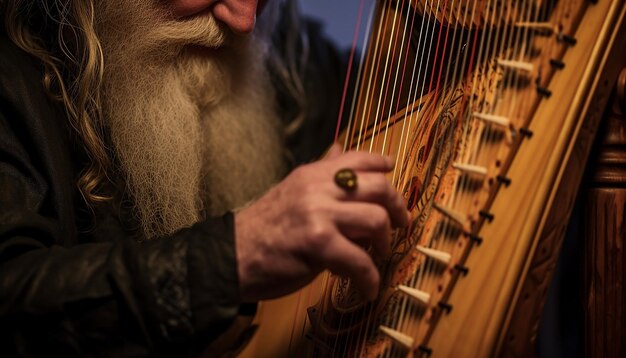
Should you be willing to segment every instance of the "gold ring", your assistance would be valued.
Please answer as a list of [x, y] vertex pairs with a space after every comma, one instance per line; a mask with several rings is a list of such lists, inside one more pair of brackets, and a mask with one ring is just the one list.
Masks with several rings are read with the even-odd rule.
[[353, 169], [345, 168], [338, 171], [335, 175], [335, 183], [341, 188], [348, 192], [351, 192], [357, 189], [357, 176]]

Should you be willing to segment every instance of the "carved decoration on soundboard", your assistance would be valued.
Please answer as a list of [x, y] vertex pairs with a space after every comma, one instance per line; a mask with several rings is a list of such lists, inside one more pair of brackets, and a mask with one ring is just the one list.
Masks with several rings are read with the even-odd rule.
[[[462, 120], [467, 113], [470, 102], [466, 90], [472, 86], [467, 82], [473, 81], [477, 86], [473, 90], [482, 103], [493, 95], [503, 76], [494, 61], [477, 75], [473, 75], [454, 88], [444, 88], [418, 111], [411, 114], [406, 120], [420, 124], [411, 139], [407, 159], [402, 164], [405, 174], [403, 188], [412, 210], [413, 220], [410, 229], [396, 232], [391, 258], [380, 268], [383, 275], [383, 287], [379, 299], [373, 303], [364, 303], [346, 278], [332, 277], [328, 286], [331, 292], [323, 302], [316, 306], [311, 335], [319, 342], [340, 342], [337, 346], [349, 345], [352, 340], [358, 342], [367, 336], [364, 348], [367, 352], [383, 352], [392, 347], [387, 340], [381, 340], [376, 327], [387, 322], [393, 322], [399, 307], [408, 306], [413, 318], [427, 320], [432, 314], [431, 310], [413, 301], [407, 301], [407, 297], [396, 290], [397, 286], [410, 284], [416, 273], [437, 280], [437, 276], [446, 275], [446, 265], [436, 263], [415, 249], [419, 245], [428, 245], [439, 240], [456, 240], [463, 233], [440, 215], [433, 215], [433, 203], [445, 199], [445, 194], [453, 191], [458, 173], [451, 165], [463, 149], [470, 144], [460, 142], [467, 121]], [[478, 125], [472, 125], [472, 131], [479, 131]], [[434, 103], [434, 98], [439, 98], [438, 103]], [[353, 337], [361, 335], [360, 340]]]

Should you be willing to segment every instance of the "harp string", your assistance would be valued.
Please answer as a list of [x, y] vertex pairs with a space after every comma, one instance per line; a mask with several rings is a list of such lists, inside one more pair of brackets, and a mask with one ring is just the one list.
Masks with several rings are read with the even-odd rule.
[[[409, 38], [409, 44], [413, 33], [416, 11], [410, 11], [412, 7], [411, 1], [405, 4], [404, 0], [400, 9], [402, 14], [405, 10], [404, 23], [402, 26], [402, 35], [396, 35], [396, 39], [401, 38], [400, 43], [400, 48], [397, 53], [405, 55], [397, 61], [397, 67], [395, 70], [395, 75], [392, 92], [389, 105], [389, 110], [386, 116], [385, 133], [383, 143], [381, 149], [381, 155], [386, 153], [390, 156], [392, 149], [391, 142], [386, 150], [388, 136], [393, 137], [395, 126], [391, 126], [391, 134], [388, 133], [392, 117], [400, 111], [400, 102], [401, 98], [400, 94], [405, 84], [405, 75], [409, 57], [408, 57], [410, 46], [406, 43]], [[358, 337], [362, 343], [366, 340], [372, 312], [368, 313], [368, 324], [359, 326], [359, 332]], [[396, 166], [391, 179], [392, 184], [396, 182], [396, 174], [399, 172]], [[405, 133], [401, 133], [400, 141], [402, 144]], [[393, 103], [398, 92], [398, 98], [395, 107]], [[400, 159], [400, 155], [396, 155], [396, 162]], [[388, 98], [386, 92], [383, 98]], [[402, 120], [403, 128], [406, 122]], [[400, 83], [398, 86], [398, 79], [400, 79]], [[394, 48], [398, 45], [394, 43]], [[409, 28], [409, 19], [411, 19], [410, 24]], [[365, 331], [362, 329], [365, 325]]]
[[[389, 42], [386, 52], [385, 61], [383, 68], [381, 91], [379, 91], [378, 98], [376, 102], [376, 107], [374, 119], [374, 130], [370, 139], [370, 144], [369, 151], [371, 154], [374, 150], [374, 146], [377, 142], [379, 137], [377, 133], [379, 121], [382, 121], [382, 112], [387, 99], [387, 94], [389, 87], [391, 77], [390, 64], [392, 53], [395, 49], [397, 45], [398, 36], [392, 36], [393, 40]], [[391, 35], [395, 34], [398, 17], [398, 10], [393, 11], [393, 16], [391, 28]]]
[[[441, 57], [441, 66], [437, 78], [434, 94], [434, 108], [444, 108], [446, 100], [446, 96], [441, 93], [446, 91], [444, 87], [446, 83], [450, 83], [448, 79], [450, 72], [450, 66], [451, 62], [447, 61], [443, 83], [442, 84], [441, 77], [444, 72], [443, 67], [445, 60], [447, 45], [452, 25], [448, 24], [446, 28], [443, 49]], [[397, 314], [399, 321], [396, 325], [399, 330], [411, 334], [408, 330], [410, 325], [410, 321], [406, 315], [407, 307], [411, 312], [415, 312], [416, 307], [410, 304], [409, 298], [405, 296], [401, 296], [401, 306], [400, 304], [401, 313]], [[428, 279], [434, 269], [436, 268], [431, 260], [425, 260], [421, 266], [421, 275], [417, 276], [421, 283], [420, 287], [429, 283]], [[438, 132], [443, 122], [444, 118], [440, 117], [435, 126], [435, 130]], [[441, 15], [442, 22], [448, 12], [448, 7], [446, 3]], [[435, 150], [436, 156], [435, 162], [439, 160], [440, 150]], [[424, 246], [436, 248], [431, 241]], [[452, 41], [453, 47], [456, 36], [456, 32], [454, 32]], [[449, 8], [454, 8], [454, 1]], [[438, 44], [437, 50], [441, 47]], [[436, 112], [429, 114], [436, 115]], [[429, 293], [430, 291], [423, 290]], [[432, 69], [434, 73], [435, 68]], [[410, 284], [413, 285], [412, 281]]]
[[[361, 112], [360, 124], [357, 141], [356, 150], [360, 150], [361, 146], [364, 141], [364, 134], [368, 124], [367, 119], [370, 118], [373, 105], [372, 104], [375, 97], [375, 92], [373, 88], [378, 80], [380, 64], [382, 60], [384, 44], [381, 44], [384, 33], [384, 30], [387, 23], [387, 17], [381, 17], [378, 25], [373, 58], [374, 63], [369, 65], [369, 72], [367, 76], [368, 82], [366, 86], [364, 107]], [[358, 103], [361, 103], [361, 98], [359, 98]], [[370, 57], [366, 58], [369, 62]]]
[[[391, 132], [389, 135], [389, 130], [393, 115], [399, 111], [399, 106], [400, 92], [404, 83], [404, 76], [408, 59], [408, 51], [410, 46], [406, 46], [406, 54], [397, 61], [397, 66], [395, 70], [395, 76], [391, 93], [391, 97], [389, 101], [389, 110], [386, 116], [385, 131], [381, 151], [381, 155], [391, 155], [392, 146], [390, 142], [387, 151], [387, 140], [393, 138], [395, 126], [391, 126]], [[405, 7], [405, 0], [402, 0], [401, 13], [406, 10], [406, 13], [404, 17], [405, 20], [403, 25], [402, 36], [395, 36], [400, 39], [400, 48], [398, 52], [400, 55], [404, 53], [407, 36], [410, 39], [412, 32], [407, 33], [409, 22], [411, 4], [409, 0]], [[398, 95], [398, 100], [394, 110], [393, 103], [397, 93]], [[396, 52], [395, 48], [398, 44], [394, 44], [394, 53]], [[387, 98], [387, 93], [385, 93], [385, 98]], [[397, 82], [400, 78], [400, 83]], [[386, 107], [383, 104], [383, 109]]]
[[[401, 331], [411, 336], [411, 335], [415, 335], [420, 326], [412, 325], [408, 317], [415, 317], [421, 308], [412, 304], [407, 296], [401, 298], [401, 304], [397, 305], [393, 315], [399, 318], [397, 325]], [[451, 83], [459, 83], [462, 76], [462, 71], [457, 71], [464, 68], [467, 57], [467, 50], [461, 57], [461, 52], [464, 48], [460, 45], [457, 45], [456, 58], [463, 58], [462, 65], [460, 66], [455, 66], [452, 76], [453, 79]], [[408, 282], [409, 287], [416, 287], [416, 282], [420, 275], [413, 275]], [[449, 83], [448, 79], [451, 63], [452, 62], [448, 62], [444, 83]], [[462, 24], [467, 23], [468, 12], [464, 12], [462, 20]], [[462, 19], [459, 15], [461, 7], [457, 5], [457, 12], [456, 19]], [[452, 41], [452, 45], [456, 43], [457, 32], [454, 32]], [[471, 17], [473, 18], [475, 11], [475, 1]], [[463, 43], [463, 38], [460, 38], [459, 43]], [[450, 5], [454, 8], [455, 4]]]
[[[354, 129], [355, 131], [357, 126], [353, 127], [353, 124], [357, 100], [358, 89], [361, 84], [365, 61], [368, 36], [370, 34], [375, 12], [376, 3], [372, 1], [369, 11], [368, 20], [365, 32], [363, 36], [362, 48], [356, 80], [355, 87], [351, 102], [352, 102], [349, 115], [349, 122], [346, 128], [349, 134], [345, 136], [343, 150], [344, 152], [348, 150], [352, 147], [353, 143]], [[361, 6], [364, 6], [365, 0], [361, 0]], [[359, 28], [355, 29], [355, 34], [359, 33]], [[356, 41], [352, 46], [356, 48]], [[344, 112], [339, 112], [340, 117]]]
[[[465, 78], [474, 77], [471, 86], [463, 97], [460, 107], [464, 110], [454, 115], [454, 126], [461, 126], [460, 151], [453, 159], [464, 159], [468, 164], [489, 165], [486, 161], [495, 157], [500, 147], [484, 144], [496, 142], [502, 129], [473, 117], [475, 111], [497, 114], [501, 99], [507, 87], [519, 87], [520, 75], [513, 72], [498, 83], [494, 100], [475, 103], [474, 94], [485, 90], [485, 77], [493, 75], [495, 63], [487, 61], [491, 57], [507, 56], [518, 61], [524, 61], [529, 43], [533, 35], [530, 28], [517, 29], [513, 26], [505, 26], [499, 31], [489, 31], [484, 28], [520, 21], [540, 21], [539, 7], [535, 7], [530, 0], [524, 0], [519, 7], [517, 1], [504, 6], [494, 6], [494, 0], [486, 3], [473, 2], [471, 11], [461, 11], [462, 0], [425, 0], [422, 11], [423, 16], [417, 47], [419, 55], [414, 58], [411, 74], [407, 74], [409, 46], [405, 47], [407, 36], [413, 37], [416, 8], [409, 17], [408, 10], [412, 5], [410, 0], [402, 23], [398, 22], [398, 14], [404, 14], [406, 4], [404, 0], [400, 8], [395, 9], [393, 16], [384, 14], [377, 23], [376, 40], [369, 43], [374, 47], [373, 56], [366, 58], [364, 51], [359, 63], [356, 88], [351, 105], [348, 126], [349, 135], [345, 136], [344, 149], [353, 148], [356, 136], [356, 150], [365, 146], [368, 139], [370, 152], [377, 148], [388, 154], [395, 150], [397, 162], [390, 180], [397, 189], [405, 187], [411, 179], [409, 170], [403, 170], [410, 161], [409, 152], [412, 128], [419, 128], [428, 117], [447, 105], [456, 86], [465, 86]], [[422, 318], [416, 325], [409, 319], [419, 307], [411, 303], [407, 297], [403, 297], [386, 323], [408, 333], [413, 333], [421, 329]], [[454, 176], [451, 194], [445, 198], [446, 207], [468, 213], [468, 203], [463, 201], [463, 193], [469, 190], [469, 179], [461, 173]], [[437, 268], [432, 260], [424, 260], [410, 280], [410, 286], [432, 292], [435, 284], [433, 277]], [[426, 238], [425, 246], [437, 249], [446, 249], [445, 237], [457, 235], [459, 230], [440, 213], [432, 212], [447, 224]], [[343, 349], [348, 349], [355, 342], [361, 342], [361, 352], [371, 331], [372, 310], [369, 310], [366, 324], [360, 326], [357, 333], [351, 332]], [[520, 114], [519, 108], [528, 100], [528, 96], [517, 97], [517, 93], [512, 91], [504, 115], [512, 120]], [[404, 111], [400, 136], [395, 149], [391, 147], [396, 127], [391, 121]], [[453, 19], [458, 24], [474, 29], [466, 32], [451, 31], [452, 26], [444, 23]], [[412, 109], [412, 104], [428, 96], [432, 107]], [[402, 89], [410, 77], [406, 106], [400, 110]], [[397, 62], [395, 72], [390, 65], [391, 54], [406, 52], [405, 56]], [[382, 39], [384, 32], [390, 26], [393, 39], [386, 44]], [[434, 53], [430, 74], [424, 73], [424, 60], [429, 64], [433, 49]], [[354, 317], [345, 323], [341, 315], [339, 329], [352, 326]], [[338, 352], [339, 334], [333, 344], [333, 352]], [[343, 113], [346, 97], [345, 85], [341, 108]], [[444, 61], [446, 56], [457, 58], [459, 62]], [[433, 127], [434, 131], [441, 129], [442, 124], [439, 120]], [[366, 68], [370, 74], [366, 78], [367, 84], [362, 84]], [[483, 19], [483, 31], [478, 31], [479, 19]], [[364, 102], [363, 109], [355, 109], [357, 103]], [[462, 248], [452, 246], [453, 255]], [[372, 11], [367, 28], [370, 33]], [[448, 54], [448, 46], [457, 52]], [[369, 125], [373, 112], [374, 126]], [[395, 237], [394, 241], [408, 238]], [[432, 207], [434, 196], [428, 204]], [[440, 22], [439, 28], [433, 24]], [[327, 284], [325, 290], [332, 289]]]
[[[551, 21], [557, 34], [568, 9], [560, 6], [555, 8], [556, 0], [504, 0], [472, 1], [470, 11], [461, 6], [470, 0], [384, 0], [381, 16], [375, 17], [375, 3], [371, 6], [363, 40], [363, 52], [358, 59], [355, 50], [366, 1], [361, 0], [349, 63], [347, 77], [354, 71], [358, 60], [355, 91], [348, 100], [349, 78], [345, 81], [335, 136], [337, 141], [343, 112], [349, 112], [343, 143], [344, 151], [353, 148], [395, 155], [396, 164], [390, 178], [392, 185], [399, 191], [406, 190], [411, 182], [416, 162], [415, 140], [424, 127], [430, 131], [430, 136], [439, 137], [446, 126], [454, 126], [447, 139], [454, 143], [454, 152], [450, 158], [444, 157], [438, 142], [429, 161], [449, 160], [441, 177], [447, 180], [445, 196], [433, 195], [423, 205], [431, 217], [427, 221], [436, 225], [419, 238], [420, 245], [446, 252], [457, 258], [468, 251], [462, 236], [465, 228], [433, 207], [436, 202], [458, 213], [467, 213], [468, 226], [478, 215], [478, 209], [469, 199], [479, 198], [472, 193], [475, 179], [450, 166], [456, 161], [485, 168], [487, 173], [481, 180], [481, 202], [489, 195], [484, 184], [500, 171], [497, 159], [504, 160], [519, 142], [519, 128], [529, 125], [531, 112], [537, 101], [530, 79], [537, 79], [536, 85], [546, 84], [552, 72], [538, 66], [528, 73], [498, 65], [497, 59], [527, 63], [547, 63], [548, 56], [540, 61], [535, 57], [559, 53], [560, 49], [555, 41], [540, 40], [540, 52], [532, 47], [537, 36], [544, 36], [531, 26], [517, 25]], [[390, 313], [379, 317], [373, 306], [358, 315], [338, 315], [338, 332], [345, 330], [346, 334], [328, 334], [323, 337], [333, 356], [357, 356], [366, 352], [368, 340], [377, 336], [378, 322], [412, 337], [428, 337], [433, 328], [429, 315], [436, 311], [436, 302], [425, 309], [408, 296], [397, 292], [387, 309]], [[441, 266], [433, 260], [420, 256], [407, 278], [392, 283], [399, 283], [431, 293], [433, 298], [441, 295], [447, 284], [441, 284]], [[419, 223], [413, 219], [408, 230], [394, 232], [393, 243], [416, 240], [412, 228]], [[505, 127], [476, 118], [476, 112], [500, 116], [510, 120], [510, 126]], [[289, 353], [297, 335], [305, 336], [307, 328], [306, 321], [294, 322], [289, 345]], [[397, 356], [406, 352], [387, 339], [381, 357]], [[323, 297], [331, 297], [334, 292], [333, 281], [326, 274], [317, 286], [323, 288]], [[456, 95], [454, 91], [462, 91], [460, 99], [454, 106], [459, 108], [446, 119], [441, 115]], [[312, 292], [309, 288], [306, 294], [299, 294], [296, 310], [311, 300]], [[322, 311], [329, 309], [331, 300], [322, 300]], [[303, 345], [297, 345], [297, 356], [301, 356]], [[412, 60], [409, 55], [412, 48], [417, 53]], [[425, 170], [419, 167], [418, 173], [422, 176]], [[416, 17], [422, 21], [416, 26]]]
[[[411, 93], [415, 93], [417, 98], [418, 91], [415, 90], [417, 86], [414, 86], [415, 67], [417, 66], [417, 61], [419, 57], [423, 62], [424, 56], [417, 56], [414, 62], [410, 92], [408, 99], [409, 99], [409, 103], [407, 103], [407, 109], [410, 102], [411, 97]], [[427, 14], [426, 21], [422, 21], [422, 28], [420, 32], [422, 32], [424, 23], [425, 23], [429, 26], [431, 22], [434, 23], [436, 22], [436, 17], [439, 11], [441, 4], [438, 0], [434, 16], [434, 18], [431, 18], [432, 12]], [[435, 26], [433, 28], [425, 32], [430, 32], [430, 36], [429, 40], [430, 44], [424, 41], [424, 46], [428, 46], [428, 53], [427, 64], [430, 60], [430, 49], [432, 48], [432, 44], [434, 40], [436, 31]], [[398, 150], [398, 160], [403, 162], [405, 161], [406, 151], [406, 145], [410, 136], [408, 134], [404, 139], [399, 142], [405, 146], [405, 147], [402, 151]], [[397, 324], [392, 321], [397, 321], [397, 315], [393, 315], [388, 317], [386, 325], [393, 327]], [[433, 71], [430, 78], [429, 83], [429, 88], [434, 81], [434, 72], [436, 68], [433, 64]], [[424, 94], [425, 85], [425, 81], [422, 81], [422, 89], [419, 98], [422, 98]], [[371, 316], [367, 323], [368, 329], [371, 325]], [[413, 116], [413, 112], [409, 120], [409, 127], [412, 122]], [[395, 179], [395, 173], [394, 175], [393, 181], [397, 183], [400, 181]], [[388, 349], [385, 354], [393, 354]], [[441, 29], [439, 30], [438, 41], [441, 35]], [[406, 119], [403, 123], [403, 128], [406, 124]], [[428, 1], [424, 6], [429, 6]], [[424, 66], [420, 66], [420, 72]], [[400, 174], [402, 175], [409, 172], [405, 172]], [[426, 14], [428, 12], [424, 11], [422, 13]], [[420, 41], [424, 37], [420, 36]], [[424, 53], [423, 49], [420, 53]], [[448, 5], [445, 3], [444, 7]], [[417, 82], [419, 86], [419, 79]], [[418, 11], [416, 9], [414, 13]], [[439, 46], [437, 46], [437, 52]], [[408, 130], [407, 133], [411, 133]], [[396, 236], [396, 241], [398, 236]], [[418, 46], [419, 49], [419, 43]]]
[[[337, 142], [339, 132], [341, 128], [341, 121], [343, 116], [345, 101], [347, 97], [347, 93], [359, 35], [363, 10], [365, 6], [365, 0], [360, 0], [359, 7], [350, 54], [349, 63], [345, 81], [337, 124], [335, 136], [335, 142]], [[375, 2], [371, 3], [365, 32], [363, 36], [362, 51], [356, 76], [356, 89], [360, 86], [364, 66], [365, 52], [368, 36], [370, 32], [375, 10]], [[354, 91], [352, 102], [348, 119], [347, 130], [350, 135], [346, 135], [343, 146], [343, 152], [347, 151], [352, 146], [352, 139], [354, 135], [354, 113], [356, 106], [356, 95], [358, 91]], [[323, 293], [322, 297], [327, 297], [332, 288], [329, 274], [324, 274], [319, 286]], [[302, 337], [306, 336], [306, 320], [303, 324]], [[326, 310], [326, 304], [324, 299], [322, 302], [322, 312]], [[321, 318], [314, 330], [319, 331], [321, 322]], [[328, 341], [325, 338], [321, 341], [328, 347]], [[299, 349], [297, 356], [301, 356], [301, 352]], [[348, 138], [350, 138], [350, 144], [348, 144]], [[303, 349], [303, 344], [299, 346]]]
[[[397, 326], [397, 319], [398, 315], [396, 314], [392, 314], [390, 318], [389, 316], [387, 320], [391, 322], [385, 322], [386, 325], [392, 327]], [[392, 353], [388, 350], [385, 355], [391, 354]], [[400, 159], [403, 163], [405, 160], [405, 158], [400, 158], [399, 161]], [[391, 182], [395, 181], [395, 174], [397, 173], [394, 173], [394, 177]], [[403, 129], [406, 122], [407, 121], [403, 121]], [[405, 143], [407, 142], [401, 139], [401, 143]], [[403, 151], [403, 155], [402, 156], [406, 155], [406, 151]], [[397, 239], [397, 235], [395, 239], [396, 241]], [[413, 72], [414, 76], [415, 72]], [[413, 90], [411, 87], [411, 91]], [[409, 122], [411, 122], [410, 119]], [[397, 167], [396, 170], [398, 170]], [[438, 7], [437, 10], [438, 12]], [[432, 79], [431, 82], [432, 84]], [[408, 140], [408, 135], [407, 138]]]
[[[356, 79], [355, 90], [352, 97], [352, 102], [349, 115], [349, 121], [347, 127], [348, 136], [346, 134], [343, 147], [344, 152], [353, 147], [354, 137], [359, 124], [354, 119], [357, 102], [361, 102], [362, 91], [358, 90], [361, 85], [363, 77], [363, 72], [369, 65], [369, 57], [366, 61], [366, 52], [368, 40], [368, 36], [371, 32], [374, 16], [375, 18], [376, 3], [372, 1], [369, 11], [368, 19], [362, 42], [362, 52], [360, 58]], [[329, 291], [332, 290], [331, 283], [329, 279], [329, 275], [325, 275], [324, 282], [323, 297], [327, 297]], [[356, 43], [360, 26], [360, 15], [359, 15], [354, 34], [352, 48], [351, 52], [354, 53], [356, 48]], [[360, 143], [362, 139], [361, 131], [364, 126], [364, 117], [362, 117], [360, 125], [361, 130], [359, 132], [357, 141]], [[379, 26], [377, 30], [378, 35], [376, 42], [377, 48], [380, 41], [380, 35], [381, 27]], [[365, 0], [361, 0], [359, 7], [361, 12], [365, 4]], [[326, 346], [330, 346], [325, 338], [323, 341]], [[335, 341], [333, 349], [336, 349], [337, 342]], [[343, 114], [343, 109], [339, 114], [340, 118]], [[355, 60], [352, 55], [350, 61]], [[347, 91], [347, 84], [344, 90]], [[323, 301], [323, 308], [326, 302]], [[371, 80], [371, 72], [369, 77]], [[358, 100], [357, 93], [359, 94]], [[338, 129], [340, 124], [339, 122]]]
[[[392, 53], [396, 53], [397, 41], [400, 36], [396, 35], [396, 31], [401, 25], [397, 9], [395, 10], [391, 26], [391, 30], [394, 40], [389, 42], [385, 58], [384, 72], [382, 77], [381, 90], [377, 102], [374, 122], [374, 131], [371, 138], [369, 151], [372, 152], [374, 147], [378, 145], [377, 141], [379, 137], [376, 133], [377, 124], [384, 118], [384, 110], [387, 99], [387, 93], [393, 71], [389, 71], [390, 67], [389, 64], [391, 59]], [[362, 331], [363, 326], [360, 326], [358, 332], [350, 331], [347, 338], [345, 340], [344, 348], [348, 349], [354, 340], [358, 341], [364, 333]], [[400, 15], [404, 10], [406, 0], [402, 0], [402, 3], [400, 7]], [[351, 317], [347, 327], [353, 326], [355, 317]], [[387, 136], [388, 123], [384, 135]], [[398, 70], [396, 70], [396, 80], [397, 82]], [[340, 318], [340, 330], [342, 327], [342, 322]], [[406, 25], [402, 31], [406, 31]], [[386, 15], [384, 19], [389, 19]], [[381, 91], [383, 87], [385, 90]]]
[[[346, 73], [340, 106], [338, 116], [334, 139], [334, 142], [337, 142], [341, 128], [343, 113], [350, 81], [352, 73], [352, 68], [354, 61], [355, 54], [357, 41], [361, 23], [363, 13], [364, 5], [364, 0], [361, 0], [358, 7], [357, 16], [350, 54], [348, 61], [348, 67]], [[352, 124], [349, 122], [348, 127]], [[346, 149], [344, 146], [344, 152]]]
[[[416, 56], [413, 67], [411, 84], [408, 99], [407, 110], [411, 101], [411, 94], [414, 94], [413, 101], [424, 96], [425, 84], [427, 82], [422, 79], [421, 91], [417, 91], [420, 82], [421, 72], [424, 67], [420, 65], [418, 77], [418, 81], [415, 81], [415, 70], [419, 58], [421, 63], [424, 59], [424, 56]], [[411, 113], [408, 123], [409, 130], [407, 130], [407, 135], [399, 142], [405, 147], [401, 150], [398, 150], [398, 156], [402, 162], [406, 162], [406, 151], [409, 138], [410, 128], [412, 124], [415, 113]], [[434, 17], [436, 18], [431, 18], [432, 12], [427, 14], [426, 21], [423, 21], [420, 31], [419, 41], [422, 41], [423, 36], [422, 35], [424, 28], [424, 23], [426, 23], [429, 27], [432, 22], [434, 24], [440, 7], [440, 3], [438, 0]], [[430, 61], [432, 43], [434, 40], [436, 31], [434, 25], [432, 29], [427, 29], [426, 33], [430, 32], [430, 37], [428, 42], [424, 41], [424, 47], [428, 47], [429, 51], [427, 56], [426, 63]], [[393, 321], [396, 321], [397, 314], [394, 314], [387, 319], [393, 322], [386, 322], [386, 325], [392, 326], [396, 326], [398, 322], [394, 323]], [[393, 180], [400, 185], [407, 180], [395, 180], [395, 173]], [[405, 171], [400, 173], [400, 177], [406, 177], [409, 172]], [[432, 84], [433, 80], [432, 73], [429, 83]], [[407, 121], [403, 120], [403, 131]], [[427, 0], [425, 7], [429, 6], [429, 2]], [[391, 354], [391, 353], [388, 349], [386, 355]], [[423, 50], [417, 53], [423, 53], [426, 51]], [[398, 236], [394, 239], [398, 241]], [[421, 12], [426, 14], [426, 11]], [[414, 13], [417, 12], [417, 8]], [[418, 42], [418, 48], [420, 47]]]

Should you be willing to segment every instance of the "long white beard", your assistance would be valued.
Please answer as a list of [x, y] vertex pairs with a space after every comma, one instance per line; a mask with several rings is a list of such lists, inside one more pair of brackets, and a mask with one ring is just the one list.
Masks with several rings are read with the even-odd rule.
[[[235, 37], [223, 30], [210, 15], [187, 22], [167, 20], [168, 15], [143, 1], [111, 0], [102, 2], [97, 10], [104, 20], [99, 23], [98, 30], [105, 56], [103, 115], [109, 128], [112, 142], [145, 235], [150, 238], [166, 235], [197, 222], [205, 215], [217, 215], [241, 206], [259, 196], [284, 174], [282, 129], [275, 110], [274, 95], [264, 64], [265, 49], [254, 39]], [[188, 47], [189, 43], [203, 47]]]

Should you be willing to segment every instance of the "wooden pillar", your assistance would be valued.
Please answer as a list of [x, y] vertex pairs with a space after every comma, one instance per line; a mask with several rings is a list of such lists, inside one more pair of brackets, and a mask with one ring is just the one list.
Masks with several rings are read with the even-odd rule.
[[585, 224], [584, 228], [585, 240], [584, 254], [585, 296], [585, 357], [626, 357], [626, 166], [626, 67], [621, 72], [601, 130], [598, 135], [596, 160], [590, 175], [590, 182], [585, 193]]

